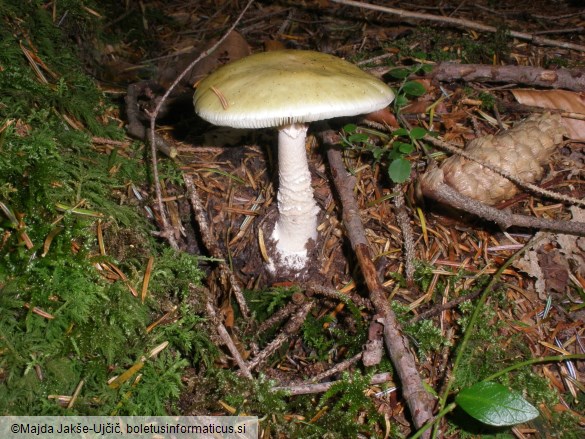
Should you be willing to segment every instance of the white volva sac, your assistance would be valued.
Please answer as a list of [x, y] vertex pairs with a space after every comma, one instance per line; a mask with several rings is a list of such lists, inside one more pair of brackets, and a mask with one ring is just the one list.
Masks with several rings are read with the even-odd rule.
[[318, 207], [314, 199], [305, 147], [305, 142], [308, 122], [343, 116], [352, 116], [376, 111], [389, 105], [394, 97], [392, 90], [383, 82], [350, 63], [331, 55], [311, 51], [284, 50], [255, 54], [223, 66], [202, 81], [198, 86], [194, 96], [195, 110], [200, 117], [213, 124], [238, 128], [256, 128], [277, 127], [279, 131], [279, 186], [277, 195], [279, 216], [271, 236], [276, 243], [278, 257], [268, 265], [272, 271], [282, 268], [290, 272], [301, 273], [307, 263], [307, 244], [310, 239], [316, 240]]

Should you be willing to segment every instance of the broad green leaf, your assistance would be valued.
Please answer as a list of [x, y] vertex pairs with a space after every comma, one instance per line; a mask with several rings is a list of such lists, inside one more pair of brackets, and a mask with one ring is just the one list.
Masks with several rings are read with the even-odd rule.
[[354, 133], [357, 129], [357, 125], [355, 124], [347, 124], [343, 127], [343, 131], [349, 134]]
[[407, 77], [411, 72], [410, 69], [402, 68], [397, 68], [388, 72], [388, 74], [394, 78], [399, 79], [403, 79]]
[[497, 383], [491, 382], [480, 382], [472, 386], [461, 391], [454, 400], [463, 410], [476, 419], [490, 426], [510, 426], [526, 422], [536, 418], [539, 414], [538, 410], [523, 398], [520, 394], [511, 391], [506, 387]]
[[390, 179], [396, 183], [403, 183], [409, 178], [411, 169], [411, 165], [409, 161], [402, 158], [398, 158], [391, 163], [388, 169], [388, 172]]
[[400, 108], [408, 104], [409, 100], [403, 95], [397, 95], [394, 102], [396, 106], [396, 107]]
[[402, 91], [408, 95], [415, 96], [421, 96], [425, 94], [426, 90], [424, 86], [420, 83], [415, 81], [409, 81], [404, 84], [402, 88]]
[[362, 143], [368, 141], [369, 137], [367, 134], [359, 133], [355, 133], [357, 134], [352, 134], [352, 135], [348, 137], [348, 141], [352, 143]]
[[399, 142], [398, 149], [400, 153], [405, 154], [409, 154], [413, 152], [415, 148], [414, 147], [412, 144], [407, 143]]
[[416, 140], [421, 139], [429, 132], [425, 129], [420, 127], [414, 127], [410, 132], [409, 136], [410, 134], [411, 139]]

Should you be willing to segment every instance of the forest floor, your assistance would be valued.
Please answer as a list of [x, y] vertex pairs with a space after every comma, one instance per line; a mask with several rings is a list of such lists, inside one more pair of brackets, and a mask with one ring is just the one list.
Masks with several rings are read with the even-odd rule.
[[[251, 53], [284, 49], [316, 50], [344, 58], [388, 83], [397, 95], [389, 114], [331, 121], [346, 169], [356, 182], [353, 190], [376, 276], [403, 328], [416, 371], [430, 394], [428, 408], [434, 415], [447, 408], [434, 427], [437, 437], [583, 437], [585, 430], [585, 232], [575, 235], [515, 227], [503, 230], [490, 221], [443, 206], [421, 195], [420, 181], [432, 159], [442, 162], [449, 154], [437, 148], [429, 136], [462, 148], [471, 140], [510, 129], [532, 114], [547, 114], [544, 106], [572, 121], [569, 133], [545, 162], [537, 186], [580, 200], [585, 196], [585, 105], [585, 11], [579, 1], [436, 2], [425, 0], [376, 2], [405, 12], [372, 10], [342, 1], [253, 2], [222, 46], [194, 67], [172, 92], [156, 122], [162, 211], [153, 185], [150, 148], [135, 137], [149, 136], [147, 110], [153, 111], [163, 94], [189, 63], [225, 34], [246, 5], [245, 1], [100, 2], [66, 13], [58, 2], [47, 2], [43, 9], [76, 49], [82, 66], [109, 102], [99, 122], [131, 127], [133, 137], [92, 134], [91, 149], [120, 180], [111, 190], [117, 204], [137, 208], [159, 235], [152, 248], [130, 218], [122, 227], [116, 216], [94, 218], [83, 225], [97, 237], [83, 249], [89, 256], [101, 253], [100, 268], [144, 298], [151, 278], [154, 302], [145, 318], [149, 349], [169, 340], [173, 358], [152, 371], [174, 370], [176, 391], [166, 393], [147, 379], [144, 384], [122, 372], [133, 368], [131, 361], [107, 350], [93, 354], [96, 382], [115, 370], [125, 379], [108, 383], [112, 394], [101, 390], [77, 404], [79, 413], [215, 415], [249, 414], [259, 417], [262, 437], [410, 437], [418, 431], [395, 366], [382, 346], [379, 309], [372, 305], [372, 287], [348, 234], [342, 196], [336, 188], [325, 142], [317, 126], [310, 129], [307, 144], [314, 196], [321, 211], [309, 269], [303, 278], [275, 275], [264, 268], [271, 227], [277, 217], [276, 130], [237, 130], [213, 126], [195, 116], [191, 97], [198, 82], [217, 67]], [[583, 207], [522, 191], [495, 203], [504, 212], [558, 221], [585, 221]], [[465, 411], [464, 391], [488, 379], [514, 391], [516, 407], [495, 415], [479, 401], [479, 415]], [[10, 358], [0, 346], [0, 383], [15, 388], [10, 370], [43, 370], [56, 354], [31, 348], [34, 361]], [[31, 314], [13, 291], [17, 269], [0, 279], [12, 302], [3, 305], [13, 312], [14, 322], [0, 327], [23, 335]], [[571, 73], [566, 83], [543, 84], [514, 70], [521, 66]], [[46, 56], [29, 47], [33, 62], [49, 77]], [[26, 398], [40, 404], [42, 391], [28, 383], [15, 386], [30, 391]], [[511, 68], [473, 76], [471, 64]], [[123, 97], [137, 85], [137, 115]], [[48, 254], [54, 235], [45, 229], [37, 233]], [[369, 349], [377, 349], [382, 360], [363, 366]], [[7, 197], [4, 204], [25, 213], [26, 203]], [[11, 226], [20, 249], [24, 238], [16, 221]], [[525, 417], [524, 401], [537, 409], [539, 417]], [[47, 311], [52, 298], [28, 301]], [[6, 231], [1, 251], [15, 254]], [[162, 401], [156, 408], [147, 405], [149, 392]], [[71, 382], [85, 376], [76, 362]], [[489, 426], [489, 416], [514, 419]], [[83, 344], [67, 355], [84, 357]], [[7, 415], [15, 408], [5, 401], [1, 406]], [[4, 113], [3, 120], [20, 120], [16, 114]], [[202, 206], [197, 217], [193, 192]], [[86, 345], [100, 339], [80, 336]], [[144, 170], [130, 175], [131, 165]]]

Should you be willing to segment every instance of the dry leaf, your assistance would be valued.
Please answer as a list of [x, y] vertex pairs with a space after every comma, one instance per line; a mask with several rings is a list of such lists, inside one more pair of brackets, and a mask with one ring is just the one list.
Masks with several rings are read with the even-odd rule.
[[[180, 83], [192, 89], [194, 84], [198, 82], [204, 77], [219, 67], [227, 63], [241, 58], [251, 54], [251, 48], [243, 37], [237, 31], [232, 31], [220, 45], [216, 49], [216, 50], [196, 64]], [[158, 82], [165, 87], [168, 87], [175, 79], [198, 55], [211, 47], [217, 41], [210, 41], [203, 46], [185, 54], [165, 60], [159, 68]]]
[[[575, 274], [581, 277], [585, 276], [585, 237], [579, 237], [563, 234], [558, 234], [556, 240], [561, 254], [568, 260], [572, 262], [570, 265]], [[585, 220], [585, 209], [580, 208], [575, 206], [571, 206], [572, 220], [584, 222]]]
[[[577, 276], [585, 276], [585, 237], [576, 237], [572, 235], [560, 234], [547, 234], [546, 238], [542, 239], [538, 248], [526, 252], [522, 258], [513, 263], [514, 267], [535, 279], [535, 289], [540, 299], [544, 301], [551, 290], [563, 293], [568, 282], [570, 269]], [[572, 221], [585, 221], [585, 209], [574, 206], [570, 208], [572, 214]]]
[[529, 276], [535, 279], [535, 289], [538, 295], [541, 300], [546, 300], [546, 285], [543, 272], [540, 266], [538, 258], [538, 254], [535, 250], [526, 251], [522, 258], [514, 262], [512, 266], [525, 273]]
[[538, 257], [538, 261], [544, 277], [546, 288], [549, 293], [553, 291], [560, 293], [564, 293], [569, 279], [569, 275], [567, 269], [567, 260], [559, 253], [558, 249], [554, 248], [547, 251], [542, 245]]
[[399, 125], [393, 113], [387, 107], [380, 110], [367, 114], [364, 118], [367, 120], [381, 124], [390, 126], [398, 129]]
[[[581, 93], [564, 90], [546, 90], [524, 89], [511, 90], [517, 101], [522, 104], [532, 106], [550, 109], [556, 109], [568, 112], [581, 114], [585, 118], [585, 93]], [[579, 120], [567, 117], [563, 117], [563, 123], [567, 129], [569, 138], [576, 140], [585, 141], [585, 120]]]

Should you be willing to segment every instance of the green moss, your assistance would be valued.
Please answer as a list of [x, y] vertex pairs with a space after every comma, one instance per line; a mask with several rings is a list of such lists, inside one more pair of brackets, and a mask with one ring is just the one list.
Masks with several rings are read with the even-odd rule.
[[[98, 154], [92, 143], [92, 136], [103, 136], [116, 139], [125, 136], [121, 129], [107, 122], [107, 100], [90, 77], [84, 73], [68, 38], [52, 21], [50, 15], [40, 2], [11, 1], [0, 4], [0, 64], [2, 71], [0, 78], [0, 124], [4, 129], [0, 136], [0, 233], [3, 238], [0, 247], [0, 414], [29, 415], [54, 414], [164, 414], [173, 412], [173, 401], [178, 399], [181, 386], [180, 377], [189, 357], [195, 362], [204, 360], [203, 351], [211, 351], [212, 344], [195, 307], [182, 305], [172, 324], [146, 333], [146, 326], [165, 313], [162, 297], [181, 305], [189, 295], [189, 283], [198, 284], [202, 275], [196, 258], [160, 249], [150, 234], [152, 227], [141, 210], [127, 203], [128, 186], [146, 185], [146, 168], [138, 148], [127, 148], [122, 156], [115, 150], [109, 154]], [[130, 380], [118, 389], [108, 388], [108, 380], [125, 371], [164, 341], [170, 342], [167, 350], [145, 363], [139, 381]], [[91, 25], [95, 19], [76, 1], [58, 2], [59, 12], [67, 10], [72, 22], [80, 26]], [[146, 303], [132, 295], [130, 288], [140, 286], [148, 256], [156, 258]], [[71, 395], [82, 380], [84, 384], [73, 409], [65, 409], [48, 395]], [[22, 46], [29, 49], [49, 68], [39, 68], [47, 81], [40, 80], [26, 59]], [[96, 234], [97, 220], [111, 237], [106, 246], [107, 256], [99, 256]], [[126, 281], [108, 279], [104, 275], [104, 263], [115, 263], [128, 276]], [[135, 252], [125, 254], [114, 246], [135, 246]], [[133, 242], [119, 242], [119, 236], [132, 237]], [[32, 244], [31, 249], [24, 244], [24, 232]], [[74, 128], [67, 121], [72, 120], [80, 127]]]
[[422, 320], [414, 324], [405, 326], [404, 330], [406, 334], [413, 338], [418, 352], [419, 358], [423, 359], [428, 358], [430, 354], [438, 352], [442, 347], [450, 345], [449, 341], [441, 334], [441, 329], [431, 320]]

